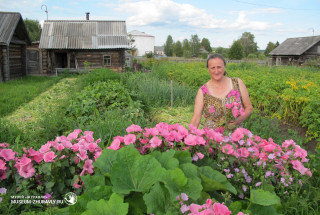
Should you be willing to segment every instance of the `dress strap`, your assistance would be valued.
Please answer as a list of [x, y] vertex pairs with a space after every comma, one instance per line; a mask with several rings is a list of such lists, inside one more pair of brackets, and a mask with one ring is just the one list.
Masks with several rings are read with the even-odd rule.
[[208, 94], [209, 96], [209, 92], [207, 87], [205, 83], [201, 88], [203, 95]]
[[234, 90], [239, 90], [240, 91], [239, 87], [238, 78], [231, 77], [233, 78], [231, 78], [232, 80], [232, 85]]

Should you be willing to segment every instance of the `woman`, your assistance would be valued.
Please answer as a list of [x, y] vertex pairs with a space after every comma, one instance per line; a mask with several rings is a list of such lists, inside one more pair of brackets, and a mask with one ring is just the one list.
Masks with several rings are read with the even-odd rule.
[[205, 127], [212, 129], [217, 129], [225, 122], [227, 111], [225, 104], [233, 104], [231, 103], [236, 102], [241, 103], [244, 108], [241, 115], [236, 118], [228, 122], [228, 127], [231, 128], [237, 127], [241, 127], [243, 121], [248, 118], [251, 114], [252, 110], [252, 106], [249, 97], [248, 91], [245, 85], [241, 79], [237, 78], [231, 78], [226, 76], [225, 68], [226, 62], [222, 55], [218, 54], [213, 54], [208, 57], [207, 62], [207, 66], [211, 79], [201, 87], [198, 91], [195, 99], [194, 112], [191, 122], [192, 126], [198, 127], [200, 123], [203, 112], [205, 113]]

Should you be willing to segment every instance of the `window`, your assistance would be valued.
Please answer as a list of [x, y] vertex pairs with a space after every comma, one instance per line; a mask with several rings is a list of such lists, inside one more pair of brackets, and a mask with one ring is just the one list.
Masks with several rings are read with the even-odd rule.
[[104, 65], [110, 66], [111, 64], [111, 56], [110, 55], [106, 55], [102, 57], [104, 57]]

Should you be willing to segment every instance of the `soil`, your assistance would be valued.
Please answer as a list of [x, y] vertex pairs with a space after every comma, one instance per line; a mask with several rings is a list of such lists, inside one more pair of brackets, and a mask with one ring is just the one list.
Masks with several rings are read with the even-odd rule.
[[[290, 129], [296, 131], [299, 137], [306, 138], [306, 134], [307, 128], [304, 128], [300, 126], [290, 125], [292, 124], [280, 122], [280, 126], [279, 126], [281, 130], [281, 134], [285, 135], [289, 137], [288, 129]], [[314, 140], [309, 141], [304, 144], [303, 147], [304, 148], [309, 152], [310, 152], [314, 153], [317, 146], [317, 142], [318, 143], [320, 142], [318, 141], [314, 139]]]

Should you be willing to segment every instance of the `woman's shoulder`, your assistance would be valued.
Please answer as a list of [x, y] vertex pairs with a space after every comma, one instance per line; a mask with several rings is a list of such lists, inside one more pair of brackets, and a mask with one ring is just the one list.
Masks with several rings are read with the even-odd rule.
[[204, 84], [200, 87], [199, 92], [201, 89], [201, 91], [205, 96], [205, 94], [209, 94], [208, 88], [207, 87], [207, 83]]

